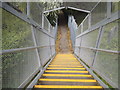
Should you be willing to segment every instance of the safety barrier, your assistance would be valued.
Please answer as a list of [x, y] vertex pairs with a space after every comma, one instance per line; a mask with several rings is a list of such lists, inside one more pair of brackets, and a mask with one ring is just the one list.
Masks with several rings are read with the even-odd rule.
[[118, 50], [118, 24], [120, 21], [118, 14], [120, 11], [118, 8], [118, 3], [116, 2], [104, 2], [100, 1], [102, 2], [98, 2], [90, 14], [88, 14], [81, 24], [78, 27], [76, 34], [75, 49], [74, 53], [86, 64], [88, 65], [90, 70], [94, 71], [100, 76], [113, 87], [116, 88], [118, 88], [118, 56], [120, 53]]
[[19, 9], [16, 7], [18, 4], [18, 3], [13, 2], [9, 3], [1, 3], [1, 7], [3, 23], [2, 30], [2, 41], [3, 39], [2, 46], [2, 52], [0, 53], [0, 57], [2, 57], [2, 88], [17, 88], [17, 87], [21, 88], [26, 86], [33, 78], [36, 74], [42, 70], [47, 63], [48, 62], [50, 61], [55, 54], [55, 40], [56, 34], [51, 32], [57, 32], [57, 23], [55, 27], [52, 26], [46, 17], [43, 13], [43, 9], [35, 2], [22, 2], [22, 4], [19, 3]]

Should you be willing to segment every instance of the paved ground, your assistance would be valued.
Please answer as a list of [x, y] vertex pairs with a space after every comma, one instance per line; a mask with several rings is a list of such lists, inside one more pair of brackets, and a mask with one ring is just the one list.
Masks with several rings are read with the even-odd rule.
[[72, 53], [72, 47], [71, 44], [72, 46], [71, 42], [70, 37], [70, 32], [68, 28], [67, 23], [65, 20], [65, 18], [63, 14], [62, 14], [60, 15], [59, 16], [59, 21], [58, 32], [56, 44], [56, 49], [57, 53]]

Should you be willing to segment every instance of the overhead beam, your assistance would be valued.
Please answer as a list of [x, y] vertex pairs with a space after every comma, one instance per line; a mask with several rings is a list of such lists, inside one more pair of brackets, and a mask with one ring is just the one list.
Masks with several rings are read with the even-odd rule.
[[46, 13], [58, 10], [64, 9], [66, 7], [59, 7], [61, 8], [57, 8], [50, 10], [45, 11], [42, 13]]
[[67, 7], [70, 9], [71, 9], [83, 12], [88, 13], [90, 13], [90, 11], [82, 9], [80, 9], [72, 7]]
[[67, 10], [67, 8], [79, 11], [87, 13], [90, 13], [90, 11], [82, 9], [80, 9], [72, 7], [59, 7], [61, 8], [57, 8], [50, 10], [45, 11], [42, 13], [46, 13], [58, 10], [65, 9], [66, 8]]

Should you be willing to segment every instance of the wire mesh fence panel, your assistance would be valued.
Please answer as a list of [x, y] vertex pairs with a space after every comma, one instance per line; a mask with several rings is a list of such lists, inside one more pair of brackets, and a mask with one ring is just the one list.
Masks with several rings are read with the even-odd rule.
[[76, 36], [78, 36], [81, 32], [81, 24], [76, 31]]
[[82, 61], [84, 61], [87, 65], [91, 66], [92, 64], [95, 53], [93, 50], [85, 48], [80, 48], [80, 57]]
[[50, 43], [49, 36], [41, 31], [37, 29], [34, 28], [35, 32], [36, 42], [37, 40], [37, 46], [42, 46], [38, 49], [39, 51], [39, 53], [42, 65], [46, 64], [46, 61], [47, 63], [51, 56], [50, 45]]
[[37, 42], [37, 46], [49, 46], [49, 36], [41, 31], [35, 28], [34, 28], [36, 40]]
[[[104, 49], [118, 51], [118, 20], [114, 21], [106, 25], [105, 25], [103, 29], [104, 29], [103, 32], [102, 39], [101, 40], [100, 47], [98, 48]], [[120, 20], [120, 19], [119, 18], [119, 20]]]
[[32, 35], [31, 29], [31, 25], [30, 25], [17, 17], [8, 12], [4, 10], [2, 10], [2, 48], [3, 50], [8, 49], [22, 48], [27, 47], [34, 46]]
[[44, 29], [48, 31], [49, 31], [49, 23], [47, 19], [47, 18], [44, 17]]
[[50, 25], [50, 33], [53, 35], [54, 30], [52, 25]]
[[55, 46], [51, 46], [51, 51], [53, 56], [55, 53]]
[[98, 35], [99, 31], [99, 29], [97, 29], [93, 31], [82, 36], [82, 41], [81, 46], [84, 47], [95, 47]]
[[94, 70], [106, 80], [107, 80], [108, 84], [109, 83], [116, 88], [118, 88], [118, 54], [110, 53], [102, 52], [98, 52], [95, 62], [93, 65]]
[[18, 87], [26, 80], [40, 67], [39, 64], [36, 52], [36, 50], [30, 50], [26, 51], [22, 51], [6, 54], [2, 55], [2, 88], [16, 88]]
[[112, 13], [114, 13], [118, 11], [119, 10], [120, 10], [119, 6], [119, 2], [112, 2]]
[[51, 54], [54, 55], [55, 53], [55, 40], [54, 39], [50, 37], [51, 49]]
[[43, 9], [42, 2], [30, 2], [30, 14], [31, 18], [41, 26], [42, 26], [42, 15]]
[[12, 4], [13, 8], [20, 12], [25, 13], [26, 15], [27, 11], [27, 3], [25, 2], [9, 2], [11, 6]]
[[93, 50], [89, 49], [86, 48], [92, 47], [95, 48], [98, 35], [99, 29], [97, 29], [93, 31], [82, 36], [82, 38], [81, 47], [87, 47], [85, 48], [81, 48], [80, 50], [80, 57], [84, 62], [90, 66], [91, 66], [94, 58], [95, 52]]
[[91, 24], [94, 25], [99, 22], [106, 18], [107, 16], [107, 2], [100, 2], [96, 7], [91, 13]]
[[87, 30], [89, 26], [89, 16], [87, 16], [87, 17], [83, 23], [83, 32]]
[[79, 46], [80, 46], [81, 37], [80, 37], [76, 39], [75, 46], [75, 54], [79, 56], [79, 52], [80, 48]]
[[50, 32], [53, 37], [55, 34], [55, 27], [51, 27]]
[[38, 49], [41, 61], [42, 66], [43, 66], [48, 62], [51, 57], [51, 53], [50, 46], [45, 47], [41, 48]]

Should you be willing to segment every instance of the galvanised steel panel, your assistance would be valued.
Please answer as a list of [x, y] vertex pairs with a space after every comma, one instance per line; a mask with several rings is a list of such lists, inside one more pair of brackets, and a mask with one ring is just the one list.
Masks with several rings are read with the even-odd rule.
[[37, 42], [37, 46], [49, 46], [49, 36], [39, 30], [35, 28], [34, 27], [36, 40]]
[[94, 58], [95, 52], [93, 50], [85, 48], [80, 48], [80, 55], [79, 56], [81, 60], [85, 62], [88, 66], [91, 66]]
[[75, 44], [76, 48], [75, 46], [75, 51], [74, 51], [77, 56], [79, 56], [80, 51], [79, 53], [80, 48], [76, 46], [80, 46], [81, 37], [80, 37], [76, 39]]
[[49, 23], [46, 17], [44, 15], [44, 29], [48, 31], [49, 31]]
[[105, 25], [104, 24], [103, 31], [103, 32], [100, 44], [99, 48], [102, 49], [110, 50], [117, 51], [118, 51], [118, 21], [120, 21], [120, 19], [118, 20], [116, 20], [112, 22]]
[[89, 16], [87, 16], [84, 21], [83, 24], [83, 32], [87, 30], [89, 27]]
[[93, 65], [93, 69], [97, 72], [99, 72], [97, 73], [101, 75], [99, 76], [101, 76], [109, 83], [113, 86], [113, 87], [118, 88], [118, 54], [110, 53], [109, 53], [98, 51], [96, 59]]
[[95, 30], [82, 36], [82, 41], [81, 46], [86, 47], [95, 47], [96, 45], [96, 43], [99, 31], [99, 28]]
[[16, 88], [18, 87], [24, 82], [40, 67], [39, 64], [35, 48], [34, 50], [23, 51], [11, 53], [3, 55], [2, 56], [2, 88]]
[[92, 10], [91, 15], [91, 24], [94, 25], [99, 22], [106, 18], [107, 16], [107, 2], [101, 2]]
[[43, 4], [41, 3], [40, 1], [38, 5], [38, 2], [30, 2], [30, 14], [31, 18], [41, 26], [42, 26], [42, 17], [43, 7], [41, 7], [39, 6]]
[[39, 53], [42, 66], [44, 66], [49, 60], [52, 54], [50, 48], [50, 46], [46, 47], [40, 48], [38, 48], [38, 53]]

